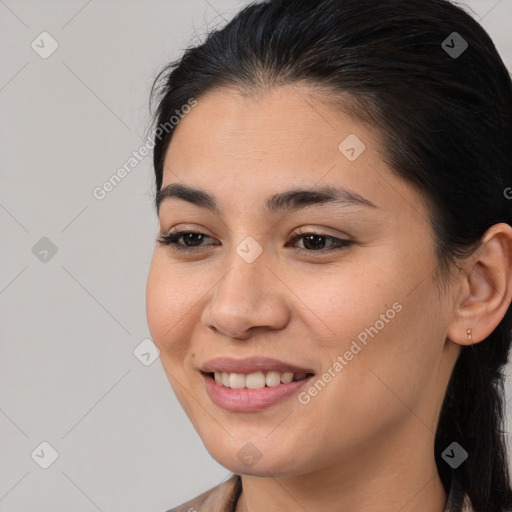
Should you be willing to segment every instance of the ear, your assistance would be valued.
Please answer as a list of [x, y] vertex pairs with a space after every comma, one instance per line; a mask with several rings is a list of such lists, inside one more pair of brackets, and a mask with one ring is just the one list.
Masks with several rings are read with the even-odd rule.
[[[460, 282], [458, 297], [455, 298], [453, 318], [448, 330], [447, 337], [455, 343], [462, 345], [468, 345], [482, 341], [490, 335], [501, 321], [507, 311], [512, 299], [512, 227], [505, 223], [499, 223], [490, 227], [483, 236], [481, 245], [476, 252], [467, 259], [462, 261], [462, 270], [459, 274]], [[471, 340], [467, 334], [467, 328], [472, 328]]]

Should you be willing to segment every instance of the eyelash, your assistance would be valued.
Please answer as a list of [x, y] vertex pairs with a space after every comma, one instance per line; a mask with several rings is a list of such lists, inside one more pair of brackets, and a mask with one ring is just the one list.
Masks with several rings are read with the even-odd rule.
[[[296, 235], [291, 237], [291, 242], [310, 236], [316, 236], [333, 240], [336, 244], [329, 249], [312, 250], [297, 248], [298, 251], [309, 255], [317, 253], [324, 254], [333, 251], [345, 249], [352, 245], [355, 242], [348, 240], [340, 239], [332, 236], [313, 232], [305, 232], [299, 231]], [[199, 249], [205, 246], [196, 246], [189, 247], [178, 244], [178, 240], [184, 235], [189, 234], [202, 235], [211, 238], [203, 233], [195, 231], [172, 231], [167, 234], [160, 234], [157, 239], [158, 242], [168, 246], [174, 251], [189, 252]]]

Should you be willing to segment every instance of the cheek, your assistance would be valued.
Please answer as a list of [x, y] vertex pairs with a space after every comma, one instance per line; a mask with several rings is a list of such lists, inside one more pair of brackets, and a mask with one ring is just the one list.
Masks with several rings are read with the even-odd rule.
[[[305, 316], [309, 318], [307, 322], [311, 330], [331, 355], [336, 356], [348, 350], [352, 340], [379, 320], [381, 314], [385, 314], [398, 297], [389, 286], [389, 282], [382, 281], [377, 271], [361, 271], [352, 267], [345, 271], [341, 265], [333, 269], [330, 275], [302, 277], [298, 280], [296, 275], [292, 282], [298, 283], [293, 287], [294, 294], [298, 297], [297, 308], [303, 311]], [[391, 310], [390, 316], [395, 312]]]
[[181, 326], [179, 321], [183, 316], [182, 295], [178, 295], [176, 291], [178, 287], [168, 266], [155, 254], [149, 271], [146, 288], [146, 313], [148, 325], [152, 338], [154, 342], [160, 350], [162, 354], [172, 347], [177, 332]]
[[[358, 329], [359, 333], [353, 334], [345, 339], [349, 344], [353, 339], [361, 349], [343, 369], [344, 380], [340, 379], [335, 401], [349, 401], [353, 414], [362, 417], [381, 418], [377, 421], [391, 421], [395, 418], [408, 416], [410, 410], [414, 410], [422, 417], [429, 418], [428, 414], [420, 412], [435, 391], [435, 373], [442, 351], [443, 340], [442, 321], [435, 308], [429, 307], [430, 301], [435, 301], [435, 292], [431, 289], [423, 289], [424, 293], [408, 296], [397, 292], [386, 295], [386, 307], [382, 307], [383, 300], [372, 299], [372, 308]], [[372, 404], [369, 410], [365, 404]]]
[[[424, 334], [429, 324], [435, 321], [435, 312], [428, 309], [428, 297], [421, 293], [409, 295], [402, 290], [411, 290], [413, 281], [408, 287], [408, 276], [404, 275], [396, 261], [381, 259], [378, 270], [368, 265], [354, 271], [353, 266], [350, 273], [337, 270], [329, 279], [305, 280], [294, 290], [311, 311], [303, 313], [308, 315], [313, 329], [318, 336], [317, 341], [326, 357], [324, 364], [328, 369], [341, 356], [344, 360], [341, 372], [350, 378], [351, 385], [374, 384], [380, 374], [389, 382], [396, 382], [401, 386], [400, 378], [394, 372], [404, 376], [424, 371], [425, 365], [436, 357], [436, 349]], [[340, 385], [344, 380], [338, 379]], [[369, 371], [374, 370], [375, 376]]]
[[153, 341], [161, 353], [160, 357], [166, 368], [176, 362], [183, 361], [188, 351], [193, 334], [193, 330], [196, 326], [201, 305], [200, 299], [208, 288], [205, 280], [199, 277], [193, 278], [188, 274], [170, 264], [165, 255], [155, 252], [148, 275], [146, 287], [146, 314], [148, 326]]

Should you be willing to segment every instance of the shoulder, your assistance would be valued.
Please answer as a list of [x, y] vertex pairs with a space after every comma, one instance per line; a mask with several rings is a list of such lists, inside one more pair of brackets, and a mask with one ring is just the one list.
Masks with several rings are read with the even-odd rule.
[[188, 501], [178, 506], [165, 512], [230, 512], [240, 493], [240, 486], [241, 484], [239, 475], [232, 474], [228, 479]]

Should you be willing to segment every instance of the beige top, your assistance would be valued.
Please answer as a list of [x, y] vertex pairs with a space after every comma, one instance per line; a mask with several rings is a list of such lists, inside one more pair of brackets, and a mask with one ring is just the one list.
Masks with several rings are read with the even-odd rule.
[[[171, 509], [165, 512], [234, 512], [242, 489], [241, 479], [240, 475], [232, 474], [227, 480], [175, 508]], [[473, 512], [468, 497], [461, 490], [457, 472], [452, 472], [452, 480], [450, 489], [445, 506], [444, 512]]]

